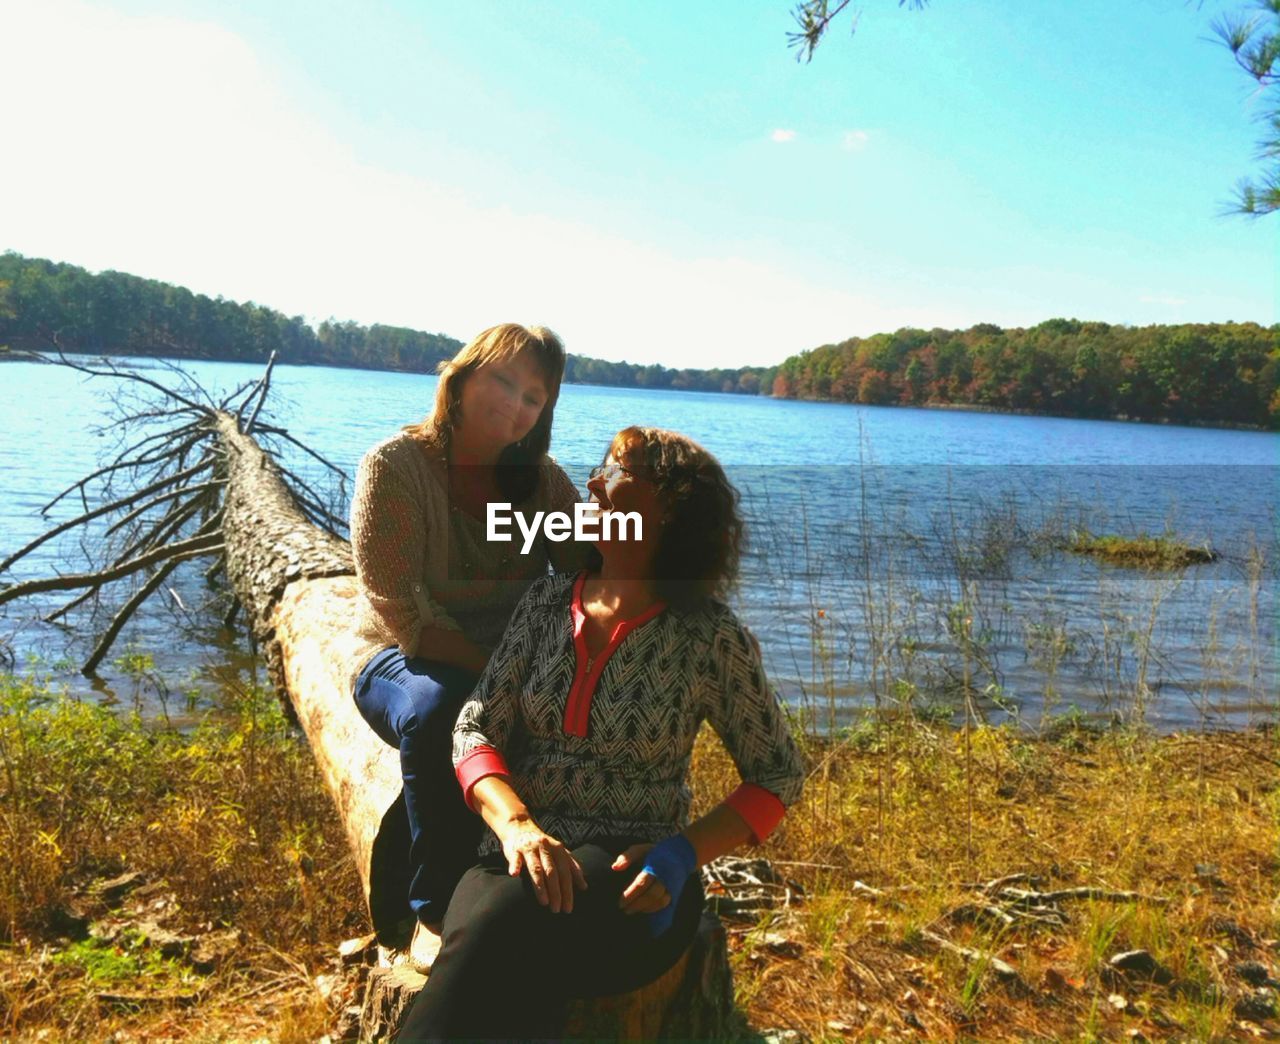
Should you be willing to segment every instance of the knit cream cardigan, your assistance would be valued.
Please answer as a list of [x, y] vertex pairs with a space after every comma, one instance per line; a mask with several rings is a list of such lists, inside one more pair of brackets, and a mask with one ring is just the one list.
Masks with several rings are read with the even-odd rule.
[[[441, 451], [403, 431], [372, 447], [360, 462], [351, 509], [351, 539], [360, 594], [356, 628], [360, 641], [351, 656], [350, 683], [377, 651], [395, 644], [409, 657], [417, 654], [421, 629], [428, 625], [458, 630], [478, 645], [496, 646], [519, 599], [534, 581], [547, 574], [549, 564], [560, 572], [580, 569], [587, 549], [570, 542], [554, 543], [541, 537], [527, 555], [522, 554], [520, 534], [511, 542], [487, 542], [484, 522], [450, 505], [447, 464]], [[572, 511], [580, 496], [564, 471], [549, 456], [543, 460], [535, 493], [514, 508], [529, 515], [537, 511]]]

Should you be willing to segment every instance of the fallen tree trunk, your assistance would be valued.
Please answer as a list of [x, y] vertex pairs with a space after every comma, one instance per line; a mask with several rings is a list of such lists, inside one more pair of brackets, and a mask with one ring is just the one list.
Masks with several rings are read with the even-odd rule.
[[246, 621], [277, 688], [290, 705], [309, 742], [345, 826], [370, 910], [379, 912], [374, 927], [385, 940], [393, 929], [379, 913], [387, 905], [371, 894], [373, 855], [379, 835], [396, 836], [395, 823], [388, 813], [404, 814], [397, 800], [401, 787], [398, 757], [361, 719], [348, 688], [349, 667], [357, 641], [351, 629], [357, 592], [350, 546], [312, 524], [295, 504], [275, 464], [253, 438], [240, 432], [234, 416], [221, 414], [217, 426], [228, 478], [224, 520], [227, 575], [246, 614]]

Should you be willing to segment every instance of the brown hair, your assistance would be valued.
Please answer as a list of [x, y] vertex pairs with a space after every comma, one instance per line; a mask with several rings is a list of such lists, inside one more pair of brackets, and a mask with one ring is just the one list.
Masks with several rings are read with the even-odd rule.
[[546, 386], [547, 400], [535, 424], [523, 438], [504, 449], [498, 463], [497, 481], [504, 494], [519, 502], [527, 498], [536, 487], [539, 467], [550, 445], [552, 423], [566, 361], [563, 344], [554, 332], [543, 326], [526, 327], [515, 323], [503, 323], [482, 331], [450, 360], [440, 364], [433, 412], [420, 423], [406, 426], [406, 431], [448, 455], [453, 434], [460, 420], [461, 395], [465, 383], [475, 371], [484, 366], [508, 361], [526, 351], [531, 351]]
[[617, 433], [608, 449], [618, 461], [629, 460], [629, 468], [638, 461], [637, 474], [655, 483], [668, 514], [654, 558], [655, 592], [676, 609], [690, 609], [709, 599], [725, 599], [737, 582], [741, 555], [745, 542], [744, 524], [739, 509], [739, 494], [714, 456], [692, 439], [670, 430], [633, 425]]

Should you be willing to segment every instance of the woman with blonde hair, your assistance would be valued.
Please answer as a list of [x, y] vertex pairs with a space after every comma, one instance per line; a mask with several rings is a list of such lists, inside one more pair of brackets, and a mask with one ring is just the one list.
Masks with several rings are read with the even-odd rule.
[[[445, 918], [440, 951], [397, 1039], [415, 1040], [559, 1038], [567, 998], [624, 992], [659, 976], [677, 960], [696, 932], [702, 903], [697, 867], [745, 843], [762, 841], [800, 794], [805, 772], [785, 715], [765, 676], [757, 647], [723, 600], [736, 577], [742, 531], [736, 492], [712, 455], [684, 435], [637, 426], [620, 432], [587, 485], [604, 533], [615, 513], [633, 516], [627, 539], [601, 539], [597, 558], [580, 575], [547, 577], [531, 586], [456, 725], [453, 757], [461, 789], [487, 825], [476, 864], [463, 875]], [[694, 741], [704, 720], [718, 732], [744, 782], [705, 815], [690, 823], [688, 775]]]
[[458, 876], [474, 859], [478, 830], [453, 777], [448, 748], [457, 712], [486, 665], [521, 595], [550, 568], [578, 568], [582, 553], [572, 544], [540, 541], [525, 555], [520, 544], [487, 542], [484, 524], [489, 503], [506, 503], [521, 511], [571, 511], [579, 495], [565, 473], [547, 456], [554, 410], [565, 366], [565, 352], [556, 335], [546, 328], [504, 324], [483, 331], [442, 367], [431, 416], [372, 447], [360, 462], [351, 512], [351, 537], [360, 594], [361, 669], [353, 683], [356, 704], [380, 737], [400, 751], [409, 842], [408, 864], [397, 877], [409, 895], [373, 896], [384, 904], [372, 912], [384, 941], [400, 941], [391, 927], [408, 911], [429, 928], [438, 928]]

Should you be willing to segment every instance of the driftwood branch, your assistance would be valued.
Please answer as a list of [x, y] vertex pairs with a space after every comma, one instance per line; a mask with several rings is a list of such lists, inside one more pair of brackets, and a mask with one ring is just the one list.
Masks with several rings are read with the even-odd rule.
[[961, 945], [929, 929], [922, 929], [920, 933], [921, 937], [940, 948], [959, 955], [967, 961], [989, 967], [1003, 980], [1010, 982], [1021, 982], [1021, 976], [1011, 965], [989, 952]]
[[1131, 891], [1115, 890], [1092, 886], [1084, 886], [1044, 892], [1007, 888], [1001, 891], [1002, 898], [1022, 905], [1033, 904], [1045, 906], [1064, 901], [1079, 900], [1089, 900], [1128, 903], [1151, 903], [1161, 905], [1168, 904], [1171, 900], [1167, 897], [1152, 895]]
[[[1003, 931], [1020, 927], [1037, 928], [1061, 928], [1068, 923], [1068, 915], [1061, 903], [1078, 900], [1166, 904], [1170, 901], [1167, 897], [1089, 886], [1084, 886], [1044, 891], [1037, 888], [1018, 888], [1017, 884], [1039, 885], [1042, 879], [1026, 873], [1013, 873], [989, 881], [966, 884], [965, 889], [981, 893], [981, 898], [957, 904], [944, 911], [934, 923], [985, 921]], [[908, 885], [891, 888], [878, 888], [856, 880], [853, 884], [853, 893], [900, 910], [905, 906], [893, 893], [918, 890], [918, 886]], [[977, 950], [964, 955], [971, 959], [989, 959]], [[954, 945], [947, 941], [947, 949]]]

